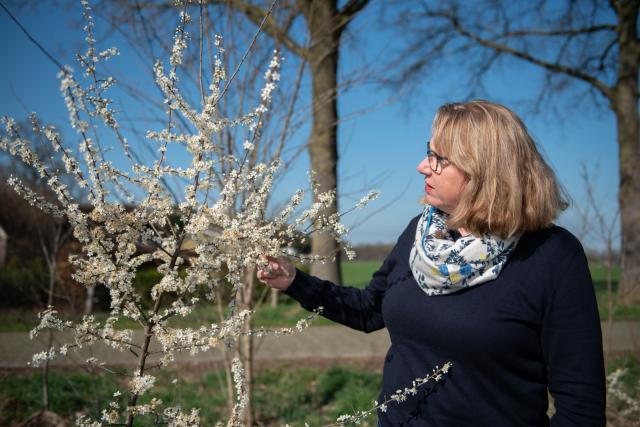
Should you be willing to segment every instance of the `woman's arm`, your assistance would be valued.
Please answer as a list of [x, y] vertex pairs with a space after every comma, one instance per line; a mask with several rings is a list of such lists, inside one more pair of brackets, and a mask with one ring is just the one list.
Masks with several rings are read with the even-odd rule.
[[548, 369], [549, 389], [554, 399], [555, 414], [551, 419], [551, 427], [559, 427], [577, 426], [584, 427], [602, 427], [606, 425], [605, 412], [606, 390], [601, 330], [595, 294], [585, 255], [581, 247], [557, 270], [555, 283], [544, 316], [542, 331], [542, 345]]
[[387, 288], [389, 276], [398, 263], [403, 262], [400, 258], [406, 251], [401, 249], [413, 241], [417, 221], [419, 217], [415, 217], [403, 232], [394, 248], [385, 260], [380, 269], [374, 273], [369, 285], [364, 289], [340, 286], [305, 273], [294, 268], [290, 261], [285, 258], [268, 258], [270, 271], [258, 270], [258, 278], [268, 285], [280, 290], [300, 302], [301, 306], [310, 311], [322, 307], [322, 315], [332, 320], [358, 330], [370, 332], [386, 327], [382, 316], [382, 301]]
[[300, 302], [301, 306], [310, 311], [322, 307], [322, 315], [329, 319], [358, 330], [369, 332], [381, 329], [385, 326], [381, 312], [382, 300], [387, 287], [387, 275], [394, 262], [392, 253], [374, 275], [368, 286], [364, 289], [360, 289], [343, 286], [339, 286], [297, 270], [291, 286], [286, 289], [285, 293]]
[[259, 280], [271, 287], [282, 291], [296, 300], [307, 310], [312, 311], [322, 307], [322, 315], [330, 319], [355, 329], [370, 332], [384, 327], [381, 311], [382, 299], [387, 286], [387, 276], [395, 261], [395, 248], [375, 274], [368, 286], [364, 289], [340, 286], [305, 273], [295, 268], [289, 259], [283, 257], [277, 258], [267, 258], [269, 269], [259, 269], [257, 273]]

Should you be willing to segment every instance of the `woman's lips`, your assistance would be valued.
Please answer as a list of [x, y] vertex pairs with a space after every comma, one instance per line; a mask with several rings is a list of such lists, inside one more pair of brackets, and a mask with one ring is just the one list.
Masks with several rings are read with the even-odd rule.
[[426, 182], [425, 183], [425, 190], [428, 194], [432, 189], [433, 191], [433, 187]]

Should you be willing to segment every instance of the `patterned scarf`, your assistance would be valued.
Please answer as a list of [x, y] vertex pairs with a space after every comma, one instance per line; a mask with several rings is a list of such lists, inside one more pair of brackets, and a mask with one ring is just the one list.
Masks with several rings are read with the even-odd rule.
[[448, 294], [495, 279], [499, 274], [518, 242], [519, 236], [503, 240], [496, 236], [488, 235], [477, 237], [471, 235], [460, 237], [456, 240], [446, 226], [447, 214], [427, 204], [418, 223], [413, 247], [411, 251], [409, 262], [414, 278], [428, 296]]

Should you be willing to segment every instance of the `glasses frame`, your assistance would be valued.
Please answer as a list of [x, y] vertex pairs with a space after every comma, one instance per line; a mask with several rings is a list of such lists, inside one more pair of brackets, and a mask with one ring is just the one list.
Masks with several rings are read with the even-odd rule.
[[430, 146], [431, 142], [429, 139], [427, 142], [427, 154], [428, 164], [430, 168], [433, 172], [438, 174], [442, 172], [443, 168], [449, 165], [451, 162], [447, 157], [439, 155], [439, 154], [432, 150]]

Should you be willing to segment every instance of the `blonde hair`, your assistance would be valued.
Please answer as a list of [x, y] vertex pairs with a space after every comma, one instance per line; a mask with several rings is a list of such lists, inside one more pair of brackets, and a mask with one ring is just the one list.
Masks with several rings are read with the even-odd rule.
[[491, 233], [503, 238], [546, 227], [569, 205], [551, 167], [544, 161], [521, 119], [509, 109], [501, 105], [483, 100], [474, 100], [467, 103], [455, 103], [442, 105], [435, 116], [432, 128], [432, 144], [436, 143], [438, 153], [448, 158], [468, 179], [458, 204], [449, 217], [448, 226], [453, 229], [463, 228], [477, 235]]

